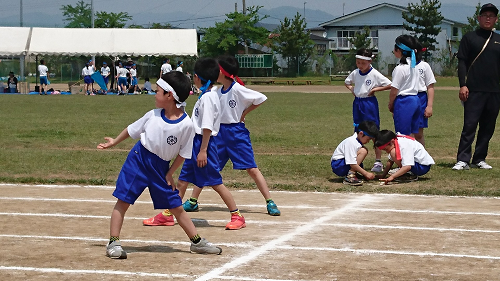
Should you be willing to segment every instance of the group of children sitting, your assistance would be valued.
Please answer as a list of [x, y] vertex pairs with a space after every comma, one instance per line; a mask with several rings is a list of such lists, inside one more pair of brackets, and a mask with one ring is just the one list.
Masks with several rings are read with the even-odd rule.
[[[396, 38], [393, 53], [400, 63], [396, 66], [392, 74], [392, 82], [371, 66], [373, 56], [371, 50], [363, 49], [358, 50], [356, 57], [356, 64], [358, 68], [349, 74], [345, 81], [346, 87], [352, 92], [355, 97], [353, 104], [353, 119], [355, 127], [355, 134], [341, 142], [335, 150], [331, 158], [332, 171], [339, 176], [344, 177], [343, 183], [356, 186], [360, 185], [364, 182], [358, 178], [358, 174], [368, 181], [377, 178], [384, 182], [417, 180], [419, 176], [426, 174], [429, 170], [434, 161], [424, 148], [425, 143], [423, 129], [428, 127], [428, 118], [432, 116], [435, 77], [428, 63], [422, 61], [422, 54], [425, 50], [415, 37], [408, 35], [401, 35]], [[388, 108], [393, 115], [395, 132], [387, 130], [379, 131], [380, 125], [379, 108], [375, 92], [390, 89]], [[369, 151], [364, 145], [373, 139], [375, 150], [375, 162], [371, 172], [366, 171], [362, 164]], [[388, 153], [389, 160], [384, 168], [380, 158], [382, 149]], [[398, 166], [391, 170], [394, 163]], [[382, 173], [377, 176], [373, 173]]]

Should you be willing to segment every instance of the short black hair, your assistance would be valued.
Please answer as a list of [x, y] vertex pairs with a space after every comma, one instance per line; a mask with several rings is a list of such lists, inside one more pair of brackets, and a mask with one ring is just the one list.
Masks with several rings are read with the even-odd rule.
[[196, 62], [194, 66], [194, 71], [197, 76], [202, 80], [204, 86], [208, 81], [210, 81], [210, 85], [213, 85], [218, 79], [220, 71], [218, 62], [215, 59], [211, 58], [201, 58], [196, 61]]
[[182, 72], [176, 71], [171, 71], [167, 73], [162, 75], [161, 79], [165, 80], [168, 84], [172, 86], [176, 93], [179, 98], [179, 102], [184, 102], [189, 96], [189, 94], [191, 90], [191, 83], [189, 79]]
[[381, 130], [375, 139], [374, 145], [377, 147], [381, 146], [389, 142], [393, 139], [396, 138], [396, 134], [393, 132], [389, 130]]
[[395, 41], [395, 48], [401, 50], [402, 54], [400, 61], [401, 64], [407, 64], [406, 59], [407, 57], [411, 57], [411, 51], [402, 50], [401, 48], [396, 45], [401, 44], [402, 44], [413, 50], [418, 48], [417, 43], [418, 42], [416, 38], [410, 35], [404, 34], [406, 35], [401, 35], [396, 38]]
[[145, 81], [150, 81], [150, 78], [149, 77], [145, 77]]
[[227, 72], [231, 75], [238, 75], [239, 69], [239, 64], [237, 60], [234, 56], [226, 55], [221, 55], [223, 56], [219, 56], [217, 60], [218, 60], [219, 65]]
[[362, 48], [357, 51], [356, 55], [359, 55], [372, 58], [373, 53], [371, 49]]
[[40, 59], [40, 63], [43, 64], [46, 62], [42, 59], [41, 61]]
[[364, 120], [357, 126], [356, 131], [357, 132], [363, 131], [364, 132], [371, 137], [377, 137], [378, 133], [379, 133], [379, 129], [377, 125], [374, 121], [366, 120]]

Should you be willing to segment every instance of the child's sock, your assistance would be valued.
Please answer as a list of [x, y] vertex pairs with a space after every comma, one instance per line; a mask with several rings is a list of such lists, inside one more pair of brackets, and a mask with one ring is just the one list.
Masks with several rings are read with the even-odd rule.
[[115, 241], [119, 241], [119, 239], [120, 241], [119, 236], [110, 236], [109, 243], [110, 244]]
[[381, 159], [375, 159], [375, 162], [381, 162]]
[[272, 201], [274, 201], [270, 198], [266, 200], [266, 204]]
[[191, 197], [189, 200], [189, 202], [193, 205], [195, 205], [197, 202], [197, 198]]
[[199, 234], [197, 234], [191, 238], [190, 239], [192, 242], [196, 244], [200, 242], [201, 240], [201, 236], [200, 238]]
[[172, 216], [172, 213], [167, 209], [166, 209], [161, 213], [165, 216]]
[[235, 214], [239, 216], [241, 216], [239, 209], [237, 209], [233, 211], [230, 211], [231, 215], [235, 215]]

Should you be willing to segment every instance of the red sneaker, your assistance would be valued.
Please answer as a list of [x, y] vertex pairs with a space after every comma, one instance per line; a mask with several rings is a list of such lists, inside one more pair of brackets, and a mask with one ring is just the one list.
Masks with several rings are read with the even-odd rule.
[[165, 216], [161, 213], [160, 213], [155, 216], [155, 217], [143, 220], [143, 225], [146, 226], [171, 226], [175, 225], [173, 215], [167, 216]]
[[237, 230], [246, 227], [245, 221], [244, 217], [240, 214], [232, 214], [231, 219], [231, 220], [226, 226], [226, 230]]

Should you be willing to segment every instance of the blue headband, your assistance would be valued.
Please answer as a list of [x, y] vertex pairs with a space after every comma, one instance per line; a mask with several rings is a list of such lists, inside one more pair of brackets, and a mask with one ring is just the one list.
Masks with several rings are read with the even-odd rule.
[[396, 43], [396, 47], [397, 46], [401, 49], [405, 51], [407, 51], [411, 52], [411, 68], [415, 68], [416, 64], [416, 60], [415, 51], [412, 49], [401, 43]]
[[354, 125], [353, 123], [356, 132], [361, 132], [366, 136], [371, 137], [369, 138], [374, 138], [374, 137], [362, 130], [359, 130], [359, 124], [354, 123]]
[[211, 80], [208, 80], [208, 81], [200, 76], [194, 72], [194, 74], [198, 76], [198, 77], [202, 82], [206, 82], [200, 89], [201, 93], [198, 98], [199, 99], [200, 99], [202, 95], [206, 92], [211, 83]]

